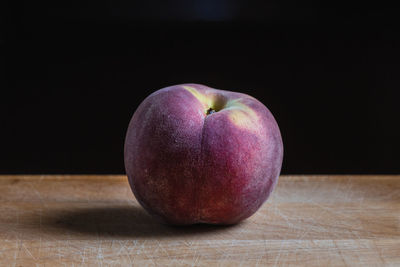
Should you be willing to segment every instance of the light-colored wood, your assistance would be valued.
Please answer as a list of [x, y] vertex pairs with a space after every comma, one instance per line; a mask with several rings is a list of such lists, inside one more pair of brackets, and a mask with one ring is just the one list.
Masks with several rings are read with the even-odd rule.
[[271, 197], [255, 215], [240, 224], [228, 227], [200, 225], [187, 227], [172, 227], [158, 224], [149, 217], [136, 202], [124, 176], [0, 176], [0, 266], [212, 266], [263, 266], [267, 265], [322, 266], [400, 266], [400, 176], [281, 176], [278, 186]]

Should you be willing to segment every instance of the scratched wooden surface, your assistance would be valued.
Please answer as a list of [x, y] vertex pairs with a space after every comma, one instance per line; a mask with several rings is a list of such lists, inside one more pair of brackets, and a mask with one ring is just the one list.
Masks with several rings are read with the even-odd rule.
[[239, 225], [224, 227], [202, 225], [187, 227], [171, 227], [156, 223], [141, 208], [134, 199], [125, 176], [0, 176], [0, 266], [105, 266], [241, 266], [290, 265], [301, 266], [400, 266], [400, 176], [282, 176], [277, 187], [269, 201], [252, 217]]

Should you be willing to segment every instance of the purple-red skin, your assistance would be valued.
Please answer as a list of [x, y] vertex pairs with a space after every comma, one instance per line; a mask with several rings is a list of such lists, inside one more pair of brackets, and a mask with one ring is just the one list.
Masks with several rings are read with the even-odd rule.
[[245, 94], [220, 90], [212, 91], [228, 99], [240, 99], [242, 103], [253, 110], [258, 118], [252, 129], [237, 126], [228, 115], [231, 111], [223, 109], [210, 115], [205, 115], [203, 104], [191, 93], [183, 87], [188, 86], [202, 93], [215, 89], [196, 84], [186, 84], [167, 87], [153, 93], [142, 102], [131, 119], [126, 136], [124, 153], [126, 171], [132, 191], [139, 202], [150, 214], [166, 223], [178, 225], [184, 225], [200, 223], [219, 224], [235, 224], [247, 218], [256, 212], [267, 199], [278, 181], [283, 157], [283, 144], [278, 126], [272, 114], [263, 104], [254, 98]]

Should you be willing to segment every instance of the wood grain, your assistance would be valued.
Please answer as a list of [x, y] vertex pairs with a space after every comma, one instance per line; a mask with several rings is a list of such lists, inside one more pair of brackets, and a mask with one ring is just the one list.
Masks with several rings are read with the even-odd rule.
[[173, 227], [159, 224], [146, 214], [135, 200], [124, 176], [54, 176], [0, 176], [0, 266], [212, 266], [262, 266], [269, 265], [284, 266], [289, 265], [302, 266], [400, 266], [400, 176], [281, 176], [278, 186], [266, 204], [252, 217], [240, 224], [228, 227], [201, 225], [186, 227]]

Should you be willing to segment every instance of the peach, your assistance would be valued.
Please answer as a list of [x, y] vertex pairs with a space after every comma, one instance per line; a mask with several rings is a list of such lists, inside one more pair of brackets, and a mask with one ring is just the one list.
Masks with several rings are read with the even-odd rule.
[[163, 88], [153, 93], [142, 102], [135, 112], [130, 122], [126, 136], [124, 153], [126, 171], [132, 191], [140, 204], [151, 214], [162, 221], [170, 224], [183, 225], [199, 223], [220, 224], [233, 224], [245, 219], [254, 214], [267, 199], [277, 182], [283, 160], [283, 144], [278, 126], [272, 114], [261, 102], [246, 94], [215, 89], [200, 84], [183, 84]]

